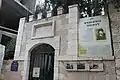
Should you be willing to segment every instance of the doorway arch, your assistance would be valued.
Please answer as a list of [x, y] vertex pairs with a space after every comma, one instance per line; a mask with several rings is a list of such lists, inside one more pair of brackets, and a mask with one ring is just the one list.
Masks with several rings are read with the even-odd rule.
[[54, 58], [55, 50], [51, 45], [47, 44], [41, 44], [37, 46], [33, 49], [32, 48], [30, 59], [30, 63], [29, 67], [30, 65], [29, 72], [29, 76], [28, 80], [53, 80], [54, 76]]

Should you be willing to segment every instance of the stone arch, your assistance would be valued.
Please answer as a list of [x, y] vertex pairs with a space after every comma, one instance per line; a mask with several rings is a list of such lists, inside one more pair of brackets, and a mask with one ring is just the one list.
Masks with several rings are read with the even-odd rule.
[[[38, 45], [32, 49], [30, 58], [29, 73], [29, 80], [35, 80], [33, 79], [38, 80], [42, 79], [47, 80], [53, 80], [54, 78], [54, 58], [55, 50], [52, 46], [48, 44], [43, 43], [39, 45]], [[35, 74], [34, 71], [35, 67], [36, 68], [40, 69], [36, 71], [36, 74], [39, 74], [37, 76], [33, 75]]]
[[54, 46], [50, 45], [52, 44], [44, 43], [38, 43], [34, 44], [29, 50], [29, 53], [31, 53], [31, 51], [32, 51], [36, 48], [42, 45], [48, 45], [53, 49], [55, 50]]
[[31, 51], [36, 47], [42, 44], [46, 44], [50, 45], [55, 49], [55, 53], [54, 66], [54, 80], [58, 79], [58, 73], [59, 75], [58, 70], [59, 72], [58, 67], [59, 64], [57, 59], [56, 56], [58, 56], [60, 51], [60, 37], [58, 36], [55, 37], [42, 39], [39, 39], [29, 40], [26, 46], [26, 48], [25, 55], [23, 59], [24, 61], [24, 66], [23, 79], [21, 80], [28, 80], [29, 73], [28, 75], [29, 70], [30, 56]]

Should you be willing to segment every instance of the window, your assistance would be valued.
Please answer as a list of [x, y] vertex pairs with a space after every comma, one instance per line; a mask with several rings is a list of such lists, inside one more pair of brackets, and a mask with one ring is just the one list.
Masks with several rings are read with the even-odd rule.
[[2, 35], [1, 43], [0, 44], [1, 44], [5, 46], [5, 56], [4, 59], [6, 60], [15, 58], [14, 57], [15, 47], [16, 43], [16, 39], [10, 37], [5, 35]]

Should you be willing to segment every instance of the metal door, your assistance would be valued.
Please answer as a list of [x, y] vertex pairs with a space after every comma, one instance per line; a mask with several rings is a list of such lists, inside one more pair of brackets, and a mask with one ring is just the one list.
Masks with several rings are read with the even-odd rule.
[[34, 49], [33, 50], [31, 53], [30, 63], [29, 76], [29, 80], [53, 80], [54, 72], [54, 50], [50, 45], [46, 44], [43, 44], [39, 46]]

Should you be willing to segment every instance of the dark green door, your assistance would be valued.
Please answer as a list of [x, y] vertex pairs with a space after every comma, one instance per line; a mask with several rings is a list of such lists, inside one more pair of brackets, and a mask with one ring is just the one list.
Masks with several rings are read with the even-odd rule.
[[33, 49], [31, 53], [30, 62], [29, 76], [29, 80], [53, 80], [54, 74], [54, 51], [53, 47], [49, 46], [51, 45], [45, 44], [41, 44], [43, 45], [40, 45]]

